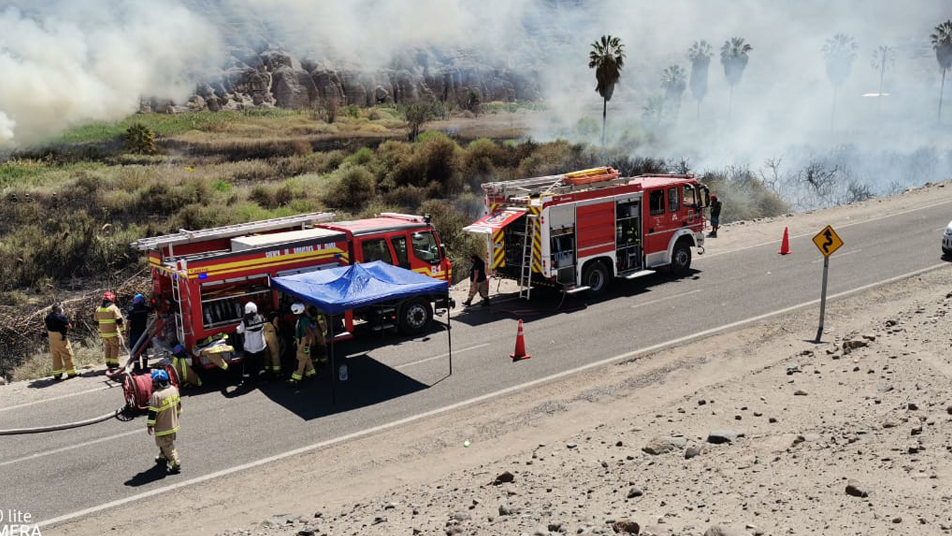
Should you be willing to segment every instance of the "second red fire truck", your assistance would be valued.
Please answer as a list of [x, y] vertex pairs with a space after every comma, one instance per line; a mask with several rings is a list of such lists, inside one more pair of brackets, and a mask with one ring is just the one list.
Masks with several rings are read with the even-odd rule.
[[659, 267], [667, 267], [676, 274], [684, 274], [690, 269], [693, 247], [703, 253], [704, 208], [709, 205], [709, 189], [690, 175], [663, 174], [622, 177], [609, 166], [564, 174], [484, 184], [484, 216], [463, 230], [486, 236], [488, 254], [487, 265], [490, 274], [519, 281], [521, 295], [528, 298], [533, 285], [549, 285], [568, 293], [586, 291], [602, 293], [614, 277], [632, 279], [654, 273]]

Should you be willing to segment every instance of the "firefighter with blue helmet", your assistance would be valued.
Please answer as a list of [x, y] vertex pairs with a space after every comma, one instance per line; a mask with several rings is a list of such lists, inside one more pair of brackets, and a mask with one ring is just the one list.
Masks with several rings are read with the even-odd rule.
[[201, 379], [188, 363], [189, 358], [186, 352], [185, 347], [181, 344], [177, 344], [172, 351], [172, 366], [178, 378], [178, 384], [183, 387], [190, 386], [199, 387], [203, 385]]
[[[133, 297], [132, 304], [125, 310], [128, 328], [128, 339], [127, 343], [131, 354], [141, 356], [142, 364], [142, 368], [148, 368], [148, 357], [146, 351], [150, 344], [149, 336], [146, 334], [148, 325], [148, 319], [152, 312], [152, 308], [146, 303], [145, 297], [141, 294], [137, 294]], [[136, 368], [139, 369], [138, 360], [136, 362]]]
[[180, 428], [179, 420], [182, 410], [179, 391], [170, 381], [169, 374], [164, 370], [158, 369], [152, 371], [151, 375], [153, 390], [149, 405], [147, 428], [149, 434], [154, 436], [156, 445], [160, 448], [159, 454], [155, 459], [156, 463], [165, 463], [168, 474], [178, 474], [181, 469], [180, 461], [174, 445], [176, 435]]

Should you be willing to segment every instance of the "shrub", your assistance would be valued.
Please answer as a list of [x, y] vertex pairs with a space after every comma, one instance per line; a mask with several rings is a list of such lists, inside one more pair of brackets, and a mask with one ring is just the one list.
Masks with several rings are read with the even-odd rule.
[[435, 183], [439, 185], [439, 190], [444, 195], [451, 195], [459, 193], [462, 189], [462, 175], [460, 167], [460, 156], [462, 151], [455, 141], [442, 134], [434, 133], [425, 138], [419, 147], [416, 156], [423, 161], [416, 167], [422, 168], [425, 174], [423, 178], [426, 184]]
[[496, 174], [496, 165], [504, 163], [504, 150], [491, 140], [483, 138], [471, 142], [462, 153], [460, 167], [465, 181], [474, 186], [492, 180]]
[[325, 204], [332, 207], [355, 209], [368, 203], [375, 195], [375, 180], [373, 174], [364, 167], [356, 166], [348, 166], [338, 171], [332, 179], [332, 184], [324, 198]]
[[126, 149], [132, 153], [143, 154], [154, 154], [157, 152], [155, 144], [155, 132], [141, 123], [135, 123], [126, 129], [124, 136], [124, 144]]
[[365, 166], [371, 163], [374, 158], [374, 152], [368, 147], [362, 147], [346, 158], [345, 157], [344, 163], [361, 166]]

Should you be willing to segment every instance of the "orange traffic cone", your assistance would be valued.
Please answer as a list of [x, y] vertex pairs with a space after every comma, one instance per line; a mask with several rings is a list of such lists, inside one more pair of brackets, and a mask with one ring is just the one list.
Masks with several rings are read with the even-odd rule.
[[789, 245], [788, 229], [789, 228], [785, 227], [782, 240], [781, 248], [778, 252], [779, 254], [784, 255], [790, 254], [791, 252]]
[[526, 353], [524, 339], [523, 321], [520, 318], [518, 326], [517, 337], [515, 345], [514, 353], [510, 355], [513, 361], [516, 361], [530, 358], [531, 356]]

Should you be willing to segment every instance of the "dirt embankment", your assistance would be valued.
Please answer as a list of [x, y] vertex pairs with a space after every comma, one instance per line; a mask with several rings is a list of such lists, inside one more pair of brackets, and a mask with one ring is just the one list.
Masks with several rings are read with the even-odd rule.
[[[748, 534], [946, 534], [952, 532], [952, 473], [947, 462], [952, 453], [952, 337], [947, 325], [952, 303], [946, 267], [827, 304], [827, 332], [821, 345], [803, 340], [815, 332], [816, 311], [802, 311], [499, 398], [302, 456], [274, 463], [265, 471], [255, 471], [196, 486], [190, 493], [164, 501], [165, 511], [197, 534], [243, 535], [540, 534], [593, 534], [634, 533], [687, 535]], [[889, 200], [725, 228], [710, 254], [778, 239], [785, 225], [795, 234], [814, 232], [827, 223], [844, 225], [952, 198], [952, 189], [931, 187]], [[131, 529], [141, 509], [129, 507], [64, 527], [69, 535]], [[233, 505], [235, 490], [261, 501]]]

